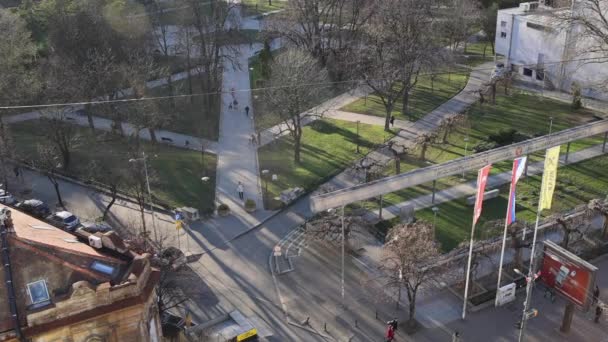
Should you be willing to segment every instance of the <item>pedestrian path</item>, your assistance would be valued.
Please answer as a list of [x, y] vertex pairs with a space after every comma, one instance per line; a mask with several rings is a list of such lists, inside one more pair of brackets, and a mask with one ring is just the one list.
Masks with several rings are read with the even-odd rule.
[[[384, 208], [383, 209], [382, 219], [387, 220], [391, 219], [399, 215], [402, 208], [409, 206], [413, 206], [415, 210], [419, 210], [467, 196], [475, 195], [476, 191], [476, 181], [471, 181], [440, 191], [436, 192], [434, 200], [432, 194], [425, 195], [397, 204]], [[568, 164], [576, 163], [606, 154], [602, 143], [594, 146], [575, 152], [570, 153], [568, 159]], [[504, 172], [499, 174], [489, 177], [487, 187], [490, 188], [496, 188], [511, 181], [511, 172]], [[540, 161], [529, 165], [527, 175], [534, 175], [541, 174], [544, 168], [544, 161]], [[379, 210], [374, 210], [367, 213], [364, 217], [371, 222], [376, 222], [379, 218]], [[562, 155], [560, 158], [561, 165], [564, 165], [566, 156]]]

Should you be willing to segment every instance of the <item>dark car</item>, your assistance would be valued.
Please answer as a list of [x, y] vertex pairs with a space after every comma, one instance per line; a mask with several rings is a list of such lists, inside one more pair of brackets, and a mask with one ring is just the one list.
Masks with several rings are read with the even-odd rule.
[[111, 226], [104, 222], [90, 222], [86, 221], [81, 223], [81, 228], [85, 231], [89, 233], [94, 234], [98, 232], [104, 233], [114, 230]]
[[51, 211], [45, 203], [39, 200], [35, 199], [30, 199], [22, 202], [16, 203], [15, 207], [24, 212], [38, 218], [43, 219], [51, 215]]

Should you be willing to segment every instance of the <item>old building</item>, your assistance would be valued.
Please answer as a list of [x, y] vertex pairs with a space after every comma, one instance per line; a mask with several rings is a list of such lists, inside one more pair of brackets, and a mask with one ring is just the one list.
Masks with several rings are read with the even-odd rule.
[[139, 255], [127, 249], [121, 239], [114, 232], [92, 235], [84, 233], [78, 237], [13, 209], [0, 205], [0, 236], [3, 270], [0, 275], [0, 341], [59, 341], [82, 342], [115, 341], [160, 341], [161, 332], [155, 290], [160, 273], [150, 265], [149, 255]]

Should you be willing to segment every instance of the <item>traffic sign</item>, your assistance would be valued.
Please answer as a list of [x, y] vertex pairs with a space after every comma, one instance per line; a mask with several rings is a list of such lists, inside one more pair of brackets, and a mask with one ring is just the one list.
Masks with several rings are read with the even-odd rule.
[[183, 224], [182, 221], [178, 220], [179, 221], [175, 221], [176, 229], [179, 230], [183, 228]]
[[279, 247], [278, 245], [274, 247], [274, 256], [280, 256], [282, 255], [282, 251], [280, 245]]

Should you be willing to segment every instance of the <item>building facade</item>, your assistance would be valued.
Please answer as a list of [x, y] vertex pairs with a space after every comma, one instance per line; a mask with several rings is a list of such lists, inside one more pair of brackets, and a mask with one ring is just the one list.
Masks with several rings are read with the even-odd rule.
[[11, 208], [0, 205], [0, 238], [2, 245], [3, 270], [0, 275], [0, 341], [90, 342], [131, 341], [161, 341], [161, 329], [155, 291], [160, 273], [150, 265], [149, 255], [139, 255], [129, 250], [113, 232], [92, 235], [84, 232], [73, 235]]
[[584, 96], [600, 99], [608, 100], [608, 95], [605, 88], [608, 77], [608, 58], [600, 60], [601, 54], [589, 52], [588, 48], [592, 43], [588, 36], [583, 33], [583, 29], [577, 25], [569, 23], [561, 18], [566, 18], [572, 13], [580, 13], [579, 1], [553, 1], [546, 1], [522, 3], [516, 8], [498, 10], [495, 44], [496, 53], [504, 56], [507, 62], [506, 66], [511, 67], [522, 81], [531, 82], [550, 90], [557, 89], [567, 92], [571, 91], [574, 83], [580, 87]]

